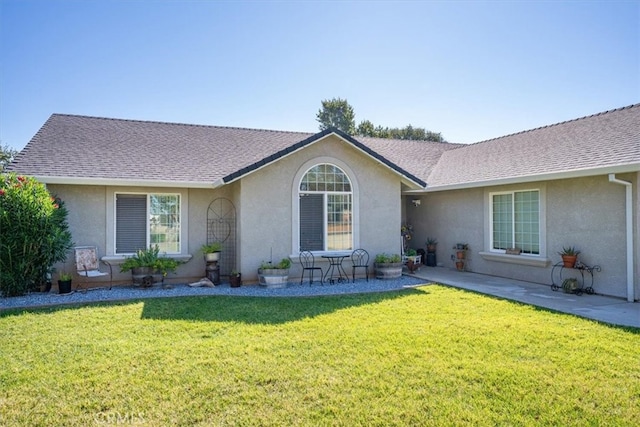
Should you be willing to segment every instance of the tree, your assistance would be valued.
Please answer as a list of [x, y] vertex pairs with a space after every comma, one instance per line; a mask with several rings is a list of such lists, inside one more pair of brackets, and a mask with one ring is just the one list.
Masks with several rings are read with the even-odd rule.
[[353, 108], [347, 101], [340, 98], [334, 98], [330, 100], [322, 100], [322, 107], [317, 114], [317, 120], [320, 124], [319, 128], [322, 131], [332, 127], [336, 128], [346, 133], [351, 135], [355, 134], [355, 114]]
[[6, 145], [0, 145], [0, 173], [2, 173], [15, 157], [18, 151]]
[[363, 120], [355, 127], [355, 114], [353, 109], [348, 103], [346, 99], [335, 98], [322, 101], [322, 107], [317, 114], [317, 121], [320, 122], [320, 131], [333, 127], [337, 128], [351, 135], [374, 137], [388, 139], [395, 139], [440, 142], [447, 142], [440, 133], [427, 130], [424, 128], [414, 127], [410, 124], [403, 128], [394, 128], [375, 126], [370, 120]]
[[377, 136], [376, 133], [375, 126], [371, 121], [367, 120], [362, 120], [357, 127], [356, 132], [357, 135], [374, 137]]

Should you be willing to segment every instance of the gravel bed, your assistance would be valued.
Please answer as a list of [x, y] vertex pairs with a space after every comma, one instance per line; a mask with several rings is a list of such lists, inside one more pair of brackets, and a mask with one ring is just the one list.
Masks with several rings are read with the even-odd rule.
[[0, 310], [12, 308], [22, 308], [104, 301], [111, 301], [152, 298], [161, 298], [183, 296], [195, 296], [218, 295], [272, 297], [298, 297], [392, 291], [414, 286], [425, 283], [424, 279], [419, 279], [403, 275], [400, 279], [380, 279], [370, 278], [368, 282], [364, 279], [357, 279], [355, 283], [337, 283], [332, 285], [315, 282], [310, 286], [307, 280], [301, 285], [297, 282], [290, 282], [285, 288], [268, 288], [257, 285], [247, 285], [232, 289], [227, 282], [215, 287], [191, 287], [186, 284], [172, 284], [170, 288], [165, 289], [161, 285], [157, 284], [150, 288], [143, 288], [131, 286], [115, 286], [110, 290], [106, 288], [83, 291], [74, 291], [69, 294], [59, 294], [55, 292], [45, 293], [31, 293], [25, 296], [0, 298]]

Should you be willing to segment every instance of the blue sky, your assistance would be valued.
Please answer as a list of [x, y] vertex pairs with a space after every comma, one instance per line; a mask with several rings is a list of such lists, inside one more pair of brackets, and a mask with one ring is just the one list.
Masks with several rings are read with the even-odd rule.
[[460, 1], [456, 2], [434, 1], [134, 1], [0, 0], [0, 143], [21, 150], [53, 112], [119, 118], [314, 132], [318, 130], [316, 115], [323, 99], [342, 97], [354, 107], [357, 122], [367, 119], [381, 126], [400, 127], [410, 124], [441, 133], [450, 142], [471, 143], [640, 102], [640, 1]]

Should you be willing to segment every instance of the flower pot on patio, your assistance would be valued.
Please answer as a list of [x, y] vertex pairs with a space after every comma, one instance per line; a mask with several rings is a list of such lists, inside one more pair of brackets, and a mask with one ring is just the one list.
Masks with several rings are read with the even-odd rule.
[[71, 292], [72, 284], [72, 280], [58, 280], [58, 284], [59, 294], [64, 294], [69, 293]]
[[289, 269], [262, 269], [262, 268], [258, 270], [259, 284], [268, 288], [282, 288], [287, 286], [289, 273]]
[[153, 285], [153, 283], [160, 282], [163, 280], [163, 275], [155, 271], [154, 267], [136, 267], [132, 269], [132, 277], [133, 283], [141, 286], [142, 287], [149, 287]]
[[574, 268], [575, 265], [577, 260], [577, 255], [562, 255], [563, 264], [565, 268]]
[[237, 273], [233, 274], [233, 272], [229, 277], [230, 282], [230, 286], [233, 288], [240, 287], [242, 283], [241, 280], [241, 273]]
[[403, 262], [398, 262], [396, 263], [375, 263], [375, 270], [377, 279], [393, 279], [400, 278], [402, 275]]

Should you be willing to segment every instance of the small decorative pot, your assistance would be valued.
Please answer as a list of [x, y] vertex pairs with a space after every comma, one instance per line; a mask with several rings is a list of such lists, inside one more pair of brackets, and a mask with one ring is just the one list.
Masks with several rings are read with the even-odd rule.
[[211, 262], [218, 261], [220, 258], [220, 252], [215, 252], [213, 253], [208, 253], [204, 254], [205, 261], [207, 262]]
[[236, 275], [230, 275], [229, 279], [230, 281], [230, 286], [234, 288], [239, 287], [242, 285], [241, 280], [241, 274], [239, 273]]
[[71, 280], [67, 280], [63, 281], [59, 280], [58, 281], [59, 294], [64, 294], [69, 293], [71, 292], [72, 282]]
[[458, 271], [463, 271], [464, 269], [464, 262], [460, 260], [458, 262], [457, 260], [455, 264]]
[[565, 268], [574, 268], [575, 265], [577, 260], [577, 255], [562, 255], [562, 257], [563, 263]]

